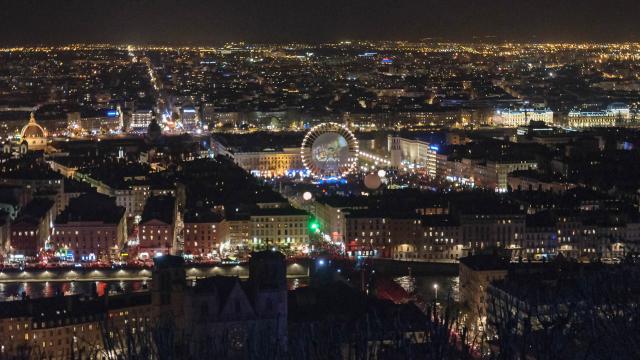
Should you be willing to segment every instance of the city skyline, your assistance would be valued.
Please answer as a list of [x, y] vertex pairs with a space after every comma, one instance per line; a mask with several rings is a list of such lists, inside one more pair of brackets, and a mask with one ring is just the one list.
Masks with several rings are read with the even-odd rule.
[[627, 0], [597, 1], [453, 0], [250, 1], [192, 0], [0, 0], [0, 358], [103, 359], [440, 359], [636, 359], [640, 353], [640, 120], [640, 28], [635, 19], [640, 3]]
[[257, 3], [249, 1], [234, 2], [189, 0], [185, 1], [160, 0], [122, 1], [102, 2], [97, 0], [83, 1], [5, 1], [0, 19], [0, 46], [75, 43], [112, 43], [214, 45], [235, 41], [278, 43], [294, 41], [305, 42], [321, 42], [347, 40], [401, 40], [414, 41], [427, 38], [448, 41], [597, 42], [639, 41], [640, 26], [632, 15], [640, 11], [640, 3], [628, 0], [608, 2], [606, 9], [600, 1], [565, 1], [560, 4], [550, 1], [477, 1], [470, 3], [463, 1], [414, 1], [386, 0], [338, 2], [284, 1], [268, 1]]

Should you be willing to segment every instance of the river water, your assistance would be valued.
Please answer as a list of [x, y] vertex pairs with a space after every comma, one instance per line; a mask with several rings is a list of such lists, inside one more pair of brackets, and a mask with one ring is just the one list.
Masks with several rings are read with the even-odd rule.
[[100, 281], [49, 281], [47, 282], [22, 282], [0, 283], [0, 301], [7, 301], [20, 299], [23, 293], [31, 298], [51, 297], [63, 295], [91, 294], [95, 285], [95, 290], [101, 295], [108, 291], [112, 293], [117, 292], [128, 293], [148, 290], [150, 286], [150, 282], [144, 281], [110, 281], [106, 282]]
[[[23, 293], [31, 298], [51, 297], [63, 295], [91, 294], [94, 289], [102, 296], [105, 292], [116, 293], [125, 293], [147, 291], [152, 287], [150, 281], [110, 281], [106, 282], [100, 281], [50, 281], [48, 282], [22, 282], [0, 283], [0, 301], [19, 300]], [[431, 301], [435, 296], [434, 284], [438, 284], [438, 301], [444, 301], [449, 294], [456, 301], [458, 294], [458, 278], [453, 276], [405, 276], [394, 279], [408, 292], [417, 294], [427, 301]], [[289, 290], [308, 285], [308, 278], [288, 279]]]
[[[80, 295], [85, 294], [89, 295], [95, 290], [100, 297], [107, 292], [111, 294], [120, 293], [127, 293], [144, 291], [148, 291], [151, 286], [151, 281], [134, 280], [134, 281], [61, 281], [35, 282], [22, 282], [0, 283], [0, 301], [6, 301], [19, 300], [23, 294], [31, 298], [52, 297], [62, 295]], [[291, 290], [299, 287], [308, 285], [308, 278], [295, 278], [293, 279], [288, 279], [288, 285]]]

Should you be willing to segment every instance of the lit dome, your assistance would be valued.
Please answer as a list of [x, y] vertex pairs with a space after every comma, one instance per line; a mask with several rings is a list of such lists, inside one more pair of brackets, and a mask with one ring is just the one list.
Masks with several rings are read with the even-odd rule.
[[147, 136], [150, 140], [155, 141], [157, 141], [162, 135], [162, 129], [155, 119], [153, 119], [150, 123], [147, 129]]
[[25, 139], [46, 138], [46, 131], [38, 124], [36, 122], [34, 113], [32, 113], [28, 124], [23, 127], [21, 133], [21, 139]]

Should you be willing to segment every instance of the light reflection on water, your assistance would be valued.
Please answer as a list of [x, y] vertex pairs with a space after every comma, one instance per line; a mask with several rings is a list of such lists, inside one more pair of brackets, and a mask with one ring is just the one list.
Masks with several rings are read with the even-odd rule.
[[412, 294], [414, 293], [415, 289], [415, 277], [411, 276], [404, 276], [396, 278], [393, 280], [400, 285], [407, 293]]
[[[108, 291], [112, 293], [125, 293], [145, 291], [151, 289], [151, 281], [137, 281], [83, 282], [79, 281], [59, 282], [52, 281], [46, 282], [28, 282], [0, 283], [0, 301], [19, 300], [23, 292], [31, 298], [51, 297], [61, 295], [79, 295], [83, 294], [90, 295], [94, 288], [101, 295]], [[433, 284], [438, 284], [438, 299], [443, 301], [449, 294], [454, 301], [458, 301], [459, 294], [459, 282], [457, 276], [404, 276], [393, 279], [409, 293], [419, 295], [426, 301], [431, 301], [435, 295]], [[286, 280], [290, 291], [309, 285], [309, 278], [295, 278]]]
[[287, 283], [289, 291], [290, 290], [294, 290], [299, 288], [302, 287], [308, 286], [309, 282], [309, 278], [295, 278], [293, 279], [287, 279]]
[[65, 295], [80, 295], [84, 294], [89, 295], [95, 290], [100, 296], [106, 292], [115, 293], [125, 293], [143, 291], [148, 290], [148, 285], [146, 281], [111, 281], [107, 282], [97, 281], [93, 282], [73, 281], [55, 282], [57, 281], [48, 281], [46, 282], [28, 282], [0, 283], [0, 301], [19, 300], [23, 294], [31, 298], [51, 297]]
[[[63, 295], [90, 295], [94, 289], [94, 284], [98, 295], [102, 296], [105, 292], [116, 293], [127, 293], [145, 291], [149, 290], [151, 286], [151, 281], [146, 281], [137, 280], [133, 281], [110, 281], [106, 282], [98, 281], [92, 282], [74, 281], [54, 282], [56, 281], [40, 282], [26, 282], [0, 283], [0, 301], [20, 300], [23, 293], [27, 296], [31, 298], [53, 297]], [[288, 286], [291, 290], [308, 285], [308, 278], [298, 278], [294, 279], [288, 279]]]

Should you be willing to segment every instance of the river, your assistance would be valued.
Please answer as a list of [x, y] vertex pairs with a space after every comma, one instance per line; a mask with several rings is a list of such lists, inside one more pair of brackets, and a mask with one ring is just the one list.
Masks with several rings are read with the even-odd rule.
[[[91, 294], [94, 288], [101, 295], [108, 291], [112, 293], [116, 292], [129, 293], [149, 290], [151, 286], [151, 281], [136, 280], [132, 281], [119, 281], [58, 281], [36, 282], [20, 282], [0, 283], [0, 301], [18, 300], [23, 293], [32, 298], [52, 297], [60, 295]], [[422, 276], [405, 276], [394, 279], [409, 292], [415, 292], [427, 301], [431, 301], [435, 296], [434, 284], [438, 284], [438, 300], [443, 301], [449, 293], [456, 301], [458, 294], [458, 276]], [[288, 282], [289, 290], [308, 285], [308, 278], [289, 278]]]

